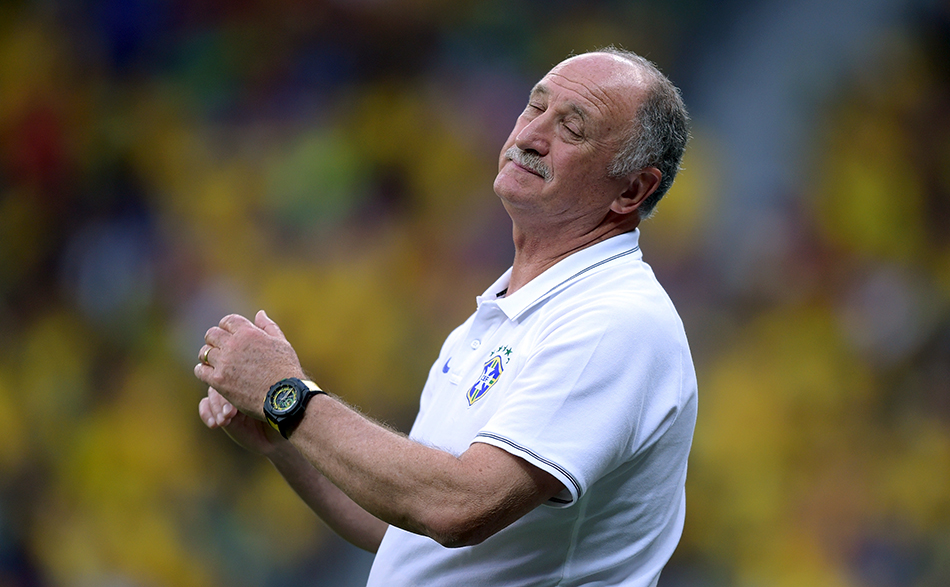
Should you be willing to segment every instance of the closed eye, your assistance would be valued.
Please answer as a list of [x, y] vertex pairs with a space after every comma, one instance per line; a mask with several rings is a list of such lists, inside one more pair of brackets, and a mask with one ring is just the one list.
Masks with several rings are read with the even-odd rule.
[[566, 136], [569, 140], [576, 141], [580, 141], [584, 139], [583, 125], [578, 123], [578, 121], [569, 118], [561, 122], [561, 125], [566, 132]]
[[537, 104], [529, 103], [524, 110], [520, 116], [526, 120], [530, 121], [543, 114], [544, 108]]

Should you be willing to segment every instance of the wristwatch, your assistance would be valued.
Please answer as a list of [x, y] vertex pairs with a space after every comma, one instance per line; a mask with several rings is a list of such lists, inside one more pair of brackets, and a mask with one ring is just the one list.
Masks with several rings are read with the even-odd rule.
[[313, 396], [327, 393], [322, 390], [312, 381], [295, 378], [288, 378], [275, 383], [269, 390], [265, 398], [263, 409], [265, 417], [270, 424], [285, 438], [289, 437], [301, 420], [308, 402]]

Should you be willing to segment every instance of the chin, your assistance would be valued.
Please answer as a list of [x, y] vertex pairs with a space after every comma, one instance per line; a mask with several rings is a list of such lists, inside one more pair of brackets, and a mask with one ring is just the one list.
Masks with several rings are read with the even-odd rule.
[[504, 201], [516, 201], [524, 198], [524, 189], [520, 186], [510, 180], [506, 181], [506, 178], [499, 174], [494, 183], [493, 188], [496, 194]]

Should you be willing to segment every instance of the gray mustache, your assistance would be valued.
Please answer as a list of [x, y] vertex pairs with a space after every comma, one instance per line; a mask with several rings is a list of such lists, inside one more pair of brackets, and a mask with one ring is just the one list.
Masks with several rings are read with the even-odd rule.
[[539, 155], [525, 151], [516, 146], [511, 146], [505, 153], [505, 157], [532, 171], [536, 172], [546, 181], [550, 181], [551, 177], [551, 171], [543, 162]]

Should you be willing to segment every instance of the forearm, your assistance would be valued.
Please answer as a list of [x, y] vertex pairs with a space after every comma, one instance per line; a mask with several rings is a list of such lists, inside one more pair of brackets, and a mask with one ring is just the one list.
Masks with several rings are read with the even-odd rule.
[[371, 552], [376, 552], [388, 525], [362, 508], [312, 466], [310, 462], [291, 447], [272, 455], [268, 458], [290, 486], [330, 529], [355, 546]]
[[534, 475], [524, 463], [512, 465], [514, 458], [506, 454], [501, 460], [487, 452], [500, 450], [483, 444], [459, 457], [446, 452], [422, 445], [367, 419], [341, 402], [328, 396], [319, 396], [313, 399], [300, 425], [291, 437], [293, 445], [337, 487], [369, 513], [385, 522], [409, 531], [429, 536], [443, 544], [453, 546], [476, 543], [504, 527], [558, 491], [556, 487]]
[[[454, 546], [477, 543], [520, 517], [564, 488], [554, 476], [498, 448], [477, 442], [459, 456], [419, 444], [367, 419], [333, 397], [323, 394], [313, 397], [290, 440], [317, 472], [285, 453], [276, 462], [288, 481], [317, 513], [351, 541], [374, 551], [387, 524], [429, 536], [445, 545]], [[260, 391], [281, 378], [302, 374], [297, 357], [276, 324], [259, 311], [253, 324], [242, 316], [228, 315], [207, 332], [199, 363], [194, 374], [216, 392], [212, 396], [228, 402], [240, 411], [241, 435], [247, 437], [250, 416], [260, 418], [264, 398]], [[260, 437], [262, 423], [258, 420], [255, 445], [266, 447], [270, 442]], [[354, 503], [385, 524], [377, 524], [354, 508]]]

